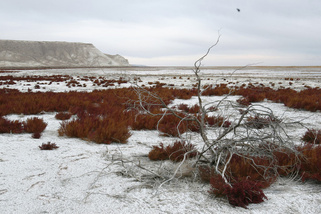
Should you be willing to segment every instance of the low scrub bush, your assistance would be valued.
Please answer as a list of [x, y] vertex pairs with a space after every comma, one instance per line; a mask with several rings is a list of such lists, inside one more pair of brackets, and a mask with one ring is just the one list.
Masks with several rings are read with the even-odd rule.
[[205, 121], [206, 119], [207, 124], [211, 127], [223, 127], [228, 128], [231, 124], [231, 122], [224, 119], [223, 117], [219, 116], [206, 116]]
[[227, 87], [227, 84], [219, 84], [214, 87], [211, 85], [205, 85], [204, 88], [206, 88], [202, 93], [203, 96], [221, 96], [225, 94], [229, 94], [231, 93], [231, 89]]
[[274, 182], [277, 177], [273, 170], [274, 165], [273, 164], [273, 160], [266, 158], [268, 157], [252, 156], [243, 156], [233, 155], [231, 160], [227, 167], [227, 172], [228, 170], [227, 176], [232, 183], [250, 179], [251, 180], [262, 183], [260, 184], [265, 188], [270, 186]]
[[321, 170], [320, 172], [321, 166], [321, 146], [319, 145], [306, 144], [306, 145], [298, 147], [297, 149], [301, 152], [303, 156], [301, 161], [300, 170], [301, 178], [303, 182], [307, 180], [312, 180], [316, 181], [321, 182]]
[[188, 129], [187, 125], [185, 121], [183, 121], [174, 115], [165, 115], [160, 121], [158, 125], [158, 130], [163, 133], [164, 136], [170, 136], [177, 137], [186, 132]]
[[17, 120], [13, 121], [11, 121], [2, 117], [0, 117], [0, 133], [15, 133], [13, 134], [22, 133], [23, 131], [23, 124]]
[[241, 97], [243, 98], [239, 98], [237, 101], [240, 105], [247, 106], [249, 106], [251, 103], [247, 97]]
[[71, 114], [67, 112], [60, 112], [56, 114], [55, 117], [57, 120], [67, 120], [71, 118]]
[[56, 144], [57, 143], [53, 143], [49, 142], [47, 143], [42, 143], [42, 145], [38, 147], [42, 150], [51, 150], [59, 148]]
[[87, 115], [81, 118], [72, 120], [67, 122], [62, 122], [58, 132], [60, 136], [65, 135], [69, 137], [74, 137], [92, 141], [101, 144], [110, 144], [111, 142], [126, 143], [128, 139], [131, 135], [128, 128], [127, 121], [119, 115], [112, 117], [108, 117], [104, 118]]
[[148, 155], [149, 159], [154, 161], [161, 160], [168, 160], [169, 158], [168, 154], [167, 153], [165, 148], [164, 147], [163, 143], [159, 143], [161, 144], [158, 146], [153, 146], [152, 150], [150, 151]]
[[290, 176], [297, 173], [300, 167], [300, 163], [301, 163], [300, 159], [300, 155], [299, 153], [295, 151], [276, 150], [273, 152], [274, 158], [274, 164], [277, 165], [277, 171], [280, 176]]
[[24, 131], [28, 133], [40, 133], [44, 131], [47, 126], [47, 123], [44, 122], [43, 119], [35, 117], [27, 119], [27, 121], [23, 123], [24, 125]]
[[185, 155], [186, 160], [187, 159], [197, 156], [198, 153], [194, 145], [190, 143], [188, 143], [184, 141], [175, 141], [174, 143], [165, 147], [161, 142], [159, 146], [153, 146], [153, 149], [149, 152], [148, 156], [150, 160], [155, 160], [153, 161], [160, 160], [171, 160], [175, 162], [178, 162], [183, 160]]
[[321, 144], [321, 130], [309, 129], [305, 132], [305, 133], [303, 137], [300, 139], [302, 140], [306, 143], [313, 144]]
[[194, 114], [198, 113], [200, 109], [199, 105], [196, 104], [190, 107], [186, 104], [181, 104], [177, 106], [178, 109], [185, 112], [186, 113], [190, 113]]
[[245, 180], [235, 183], [234, 183], [232, 187], [227, 186], [224, 192], [227, 196], [228, 200], [231, 205], [238, 206], [245, 208], [251, 203], [259, 203], [264, 202], [264, 199], [268, 199], [267, 198], [263, 192], [261, 185], [259, 183], [252, 180]]
[[184, 141], [175, 141], [173, 144], [166, 147], [166, 151], [169, 156], [169, 159], [176, 162], [181, 161], [185, 158], [183, 157], [186, 156], [186, 159], [195, 157], [198, 154], [196, 149], [194, 145], [190, 143], [188, 143]]
[[247, 118], [247, 123], [246, 121], [245, 125], [251, 128], [260, 129], [261, 129], [265, 128], [269, 126], [274, 122], [279, 122], [279, 120], [273, 117], [267, 116], [265, 117], [261, 116], [257, 116], [253, 117], [251, 116]]
[[157, 128], [157, 124], [161, 117], [159, 116], [154, 116], [146, 114], [140, 114], [138, 115], [131, 115], [132, 121], [131, 119], [130, 125], [133, 130], [156, 130]]
[[37, 133], [33, 133], [32, 135], [32, 138], [39, 139], [41, 138], [41, 133], [35, 132]]
[[223, 179], [220, 175], [214, 175], [216, 176], [212, 176], [210, 181], [211, 187], [210, 193], [220, 197], [225, 196], [228, 200], [231, 205], [246, 208], [251, 203], [259, 203], [264, 202], [264, 199], [267, 199], [262, 189], [262, 186], [260, 182], [255, 181], [248, 179], [240, 181], [234, 182], [231, 186], [225, 183]]

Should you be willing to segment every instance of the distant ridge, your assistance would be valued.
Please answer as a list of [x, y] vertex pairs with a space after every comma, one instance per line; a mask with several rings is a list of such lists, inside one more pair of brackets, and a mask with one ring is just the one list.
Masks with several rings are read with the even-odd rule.
[[84, 67], [99, 67], [122, 66], [129, 66], [128, 60], [119, 55], [113, 55], [105, 54], [98, 50], [93, 44], [87, 43], [66, 42], [48, 41], [34, 41], [4, 40], [0, 40], [0, 68], [35, 68], [39, 67], [44, 68], [71, 68], [75, 67], [79, 68]]

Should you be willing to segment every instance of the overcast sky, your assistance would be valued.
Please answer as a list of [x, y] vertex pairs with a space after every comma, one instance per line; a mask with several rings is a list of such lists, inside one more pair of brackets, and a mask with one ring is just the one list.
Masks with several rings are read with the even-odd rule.
[[127, 58], [131, 64], [148, 65], [192, 65], [217, 39], [219, 33], [221, 35], [219, 43], [203, 63], [208, 66], [223, 65], [244, 65], [256, 63], [263, 66], [270, 65], [321, 65], [321, 0], [89, 0], [0, 0], [0, 39], [82, 42], [91, 43], [103, 52], [110, 54], [119, 54]]

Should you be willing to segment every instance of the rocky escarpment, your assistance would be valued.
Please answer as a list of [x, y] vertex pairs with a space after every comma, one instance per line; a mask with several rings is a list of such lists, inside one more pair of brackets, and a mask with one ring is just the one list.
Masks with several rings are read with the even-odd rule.
[[94, 45], [87, 43], [58, 42], [38, 41], [28, 41], [6, 40], [0, 40], [0, 68], [32, 68], [43, 67], [54, 68], [65, 67], [69, 68], [76, 67], [95, 67], [118, 66], [129, 66], [128, 60], [119, 55], [111, 55], [105, 54], [98, 50]]

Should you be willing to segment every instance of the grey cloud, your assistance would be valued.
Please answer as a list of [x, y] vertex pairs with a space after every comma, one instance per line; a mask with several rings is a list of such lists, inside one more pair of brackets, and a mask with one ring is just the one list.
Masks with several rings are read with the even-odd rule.
[[[250, 64], [254, 59], [250, 56], [259, 56], [260, 59], [265, 57], [267, 62], [271, 64], [282, 61], [282, 56], [287, 56], [287, 63], [291, 63], [291, 56], [293, 56], [293, 63], [300, 63], [298, 59], [302, 58], [302, 63], [321, 64], [321, 41], [319, 37], [321, 33], [321, 1], [317, 0], [304, 1], [296, 0], [267, 1], [261, 0], [166, 0], [159, 1], [153, 0], [97, 0], [93, 1], [83, 0], [12, 0], [0, 2], [0, 27], [2, 31], [0, 39], [55, 40], [64, 41], [90, 42], [102, 51], [113, 54], [118, 53], [131, 58], [157, 64], [156, 60], [175, 62], [175, 56], [178, 63], [182, 63], [184, 55], [187, 59], [203, 53], [216, 39], [219, 30], [222, 35], [220, 43], [215, 49], [215, 53], [224, 55], [224, 59], [229, 55], [235, 59], [242, 59], [246, 57]], [[240, 7], [241, 11], [237, 13], [236, 9]]]

